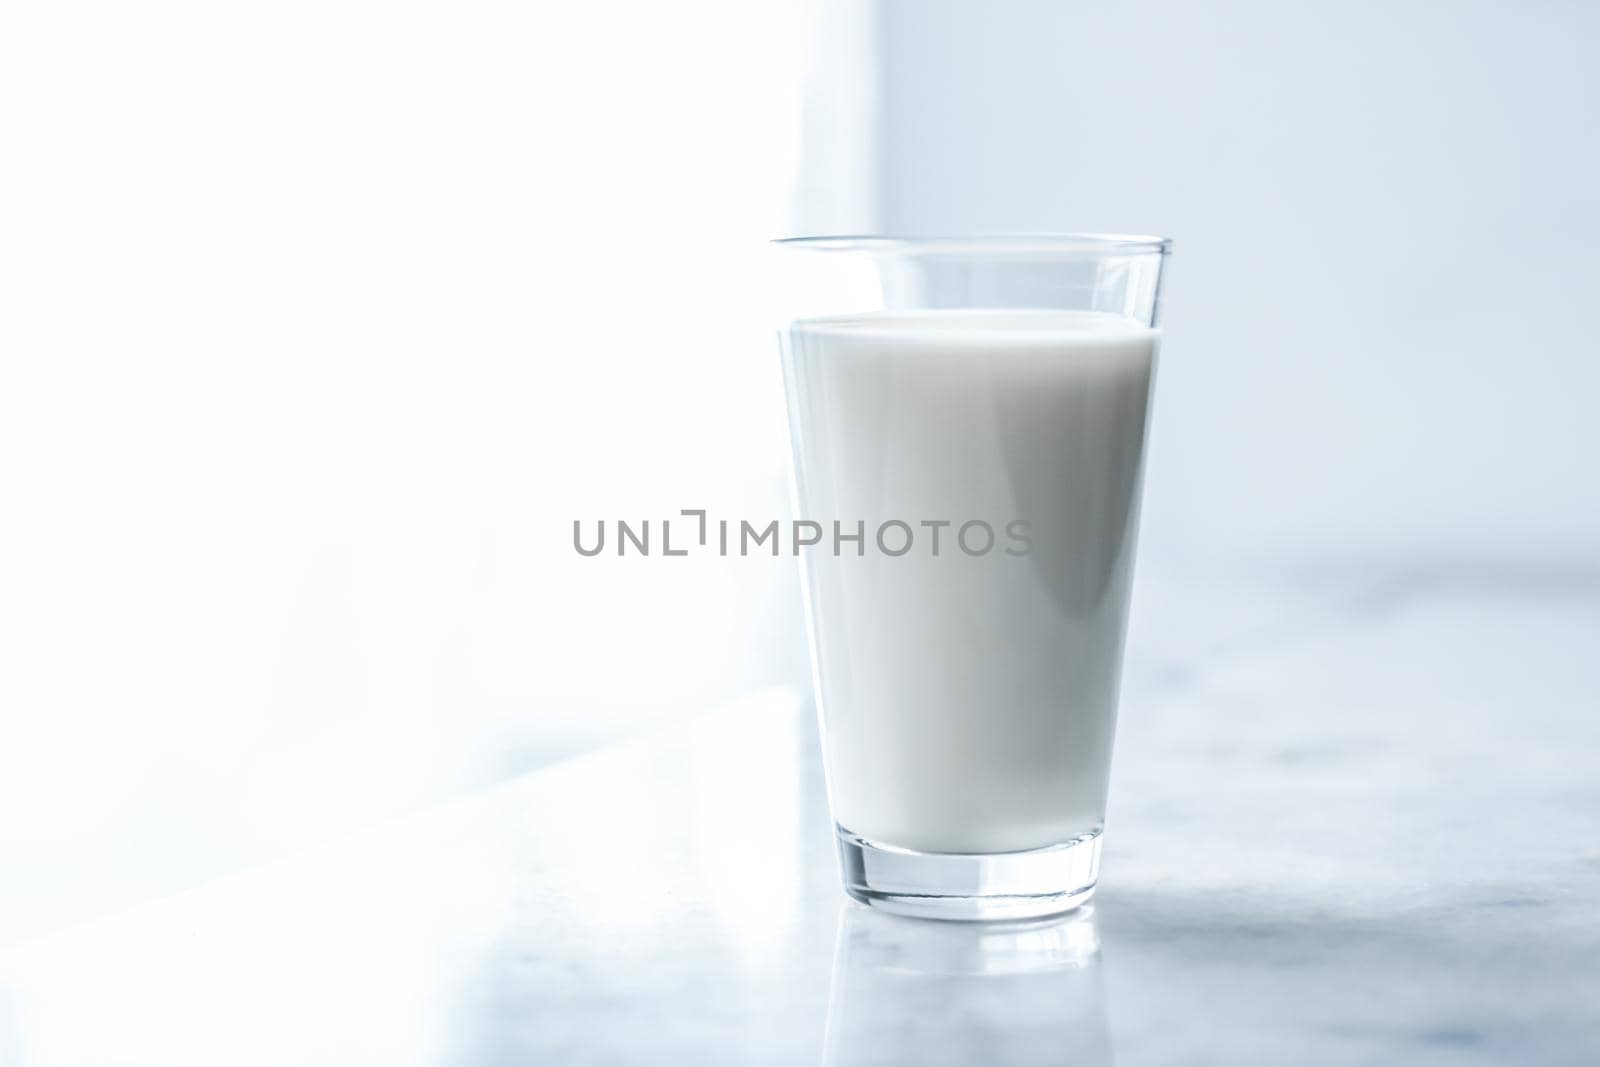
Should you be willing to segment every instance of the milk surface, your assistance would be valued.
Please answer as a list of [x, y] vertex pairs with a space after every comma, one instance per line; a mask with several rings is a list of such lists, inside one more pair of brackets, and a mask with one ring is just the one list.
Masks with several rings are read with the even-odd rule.
[[[830, 534], [802, 555], [833, 815], [842, 827], [881, 844], [937, 852], [997, 852], [1042, 847], [1099, 832], [1103, 818], [1136, 529], [1149, 391], [1160, 332], [1109, 314], [1043, 311], [929, 311], [798, 321], [783, 337], [799, 517], [820, 521]], [[889, 519], [908, 523], [916, 538], [904, 556], [881, 552], [873, 533]], [[982, 519], [997, 535], [989, 552], [968, 555], [955, 540], [960, 525]], [[851, 532], [865, 522], [865, 555], [848, 541], [833, 555], [832, 522]], [[934, 556], [926, 521], [946, 521]], [[1016, 520], [1025, 522], [1025, 543], [1005, 531]], [[897, 551], [906, 537], [897, 527], [885, 543]], [[970, 549], [983, 545], [982, 529], [971, 527]]]

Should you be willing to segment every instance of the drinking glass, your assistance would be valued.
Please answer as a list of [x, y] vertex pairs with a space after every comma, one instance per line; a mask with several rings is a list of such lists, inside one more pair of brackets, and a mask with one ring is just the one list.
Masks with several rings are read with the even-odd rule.
[[781, 343], [793, 460], [794, 552], [800, 559], [829, 794], [847, 893], [868, 905], [908, 914], [951, 919], [1020, 919], [1066, 912], [1090, 898], [1097, 878], [1140, 496], [1162, 269], [1171, 244], [1163, 238], [1114, 234], [951, 238], [817, 237], [776, 241]]

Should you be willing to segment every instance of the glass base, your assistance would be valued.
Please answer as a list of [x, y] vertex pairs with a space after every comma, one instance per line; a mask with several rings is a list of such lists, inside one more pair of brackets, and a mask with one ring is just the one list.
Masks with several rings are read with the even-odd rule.
[[1026, 851], [990, 854], [927, 853], [876, 843], [839, 826], [837, 832], [845, 889], [849, 895], [868, 906], [902, 915], [960, 921], [1022, 920], [1049, 917], [1070, 911], [1089, 901], [1095, 889], [1101, 845], [1100, 830], [1059, 844]]

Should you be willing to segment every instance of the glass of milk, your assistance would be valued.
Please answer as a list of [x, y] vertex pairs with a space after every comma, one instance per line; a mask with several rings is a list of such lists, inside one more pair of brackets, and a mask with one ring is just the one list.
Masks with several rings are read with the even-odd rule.
[[847, 893], [869, 905], [897, 912], [948, 919], [1022, 919], [1065, 912], [1088, 900], [1096, 887], [1156, 351], [1161, 271], [1171, 245], [1163, 238], [1112, 234], [967, 238], [806, 238], [777, 242], [782, 352], [792, 445], [796, 522], [784, 548], [800, 556], [829, 791]]

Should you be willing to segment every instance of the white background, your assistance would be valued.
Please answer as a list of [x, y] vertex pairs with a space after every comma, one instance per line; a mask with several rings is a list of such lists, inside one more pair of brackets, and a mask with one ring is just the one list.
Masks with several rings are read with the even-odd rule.
[[[1283, 575], [1335, 581], [1376, 568], [1556, 587], [1596, 580], [1598, 430], [1589, 412], [1600, 383], [1586, 317], [1596, 286], [1595, 8], [1579, 4], [1353, 4], [695, 3], [148, 3], [17, 0], [0, 10], [0, 940], [206, 879], [763, 686], [805, 682], [795, 577], [786, 562], [578, 559], [569, 546], [572, 519], [661, 517], [688, 506], [765, 519], [784, 509], [782, 404], [754, 264], [763, 239], [789, 231], [1154, 230], [1177, 238], [1151, 460], [1139, 603], [1150, 607], [1179, 585], [1229, 587]], [[1130, 656], [1150, 656], [1165, 635], [1137, 622]]]
[[1600, 423], [1593, 415], [1600, 374], [1588, 312], [1600, 288], [1600, 110], [1592, 58], [1600, 37], [1600, 8], [1585, 3], [1077, 3], [893, 0], [882, 7], [879, 36], [883, 68], [881, 214], [895, 230], [1048, 229], [1151, 230], [1176, 237], [1166, 316], [1170, 332], [1154, 432], [1143, 563], [1157, 567], [1332, 559], [1561, 567], [1600, 564]]

